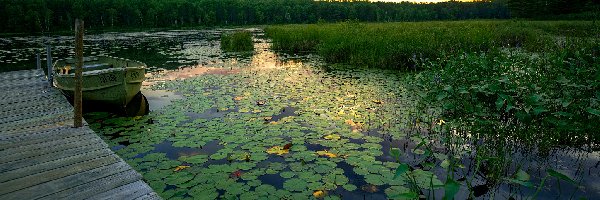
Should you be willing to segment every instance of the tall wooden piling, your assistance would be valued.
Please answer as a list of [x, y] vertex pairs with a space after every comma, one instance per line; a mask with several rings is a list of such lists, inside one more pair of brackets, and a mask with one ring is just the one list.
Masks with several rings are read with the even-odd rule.
[[51, 45], [49, 44], [46, 45], [47, 69], [47, 73], [48, 81], [52, 87], [53, 84], [53, 77], [52, 60], [51, 49]]
[[74, 103], [74, 127], [83, 127], [82, 112], [82, 82], [83, 60], [83, 50], [84, 20], [77, 19], [75, 23], [75, 51], [76, 59], [75, 80]]

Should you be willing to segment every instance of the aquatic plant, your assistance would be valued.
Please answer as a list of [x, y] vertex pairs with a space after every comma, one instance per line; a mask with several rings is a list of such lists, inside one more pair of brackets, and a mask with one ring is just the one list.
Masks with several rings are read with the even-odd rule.
[[239, 52], [242, 51], [252, 51], [254, 48], [254, 43], [252, 37], [252, 33], [248, 31], [235, 31], [237, 32], [229, 33], [224, 33], [221, 37], [221, 49], [225, 51]]

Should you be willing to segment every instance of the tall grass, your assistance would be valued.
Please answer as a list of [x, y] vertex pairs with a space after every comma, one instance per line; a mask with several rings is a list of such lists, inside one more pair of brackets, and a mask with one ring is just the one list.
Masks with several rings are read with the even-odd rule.
[[221, 49], [225, 51], [235, 52], [248, 51], [252, 51], [254, 47], [254, 44], [252, 38], [252, 33], [248, 31], [236, 31], [238, 32], [228, 33], [224, 33], [221, 38]]
[[419, 60], [444, 58], [466, 52], [488, 51], [500, 47], [521, 47], [529, 51], [538, 52], [559, 48], [564, 44], [556, 41], [556, 36], [590, 36], [597, 35], [600, 30], [600, 24], [589, 22], [534, 22], [512, 21], [458, 21], [454, 22], [435, 22], [379, 23], [369, 24], [350, 22], [332, 24], [294, 25], [272, 26], [265, 29], [267, 36], [273, 40], [273, 48], [277, 50], [298, 52], [307, 51], [317, 52], [327, 61], [333, 63], [344, 63], [357, 66], [407, 70], [414, 69], [415, 65]]

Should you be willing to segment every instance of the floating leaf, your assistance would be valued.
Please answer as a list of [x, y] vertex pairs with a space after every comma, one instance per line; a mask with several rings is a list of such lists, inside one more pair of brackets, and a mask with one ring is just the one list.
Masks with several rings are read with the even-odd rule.
[[339, 140], [341, 138], [340, 135], [334, 134], [330, 134], [332, 135], [328, 135], [324, 137], [324, 139], [331, 140]]
[[191, 166], [181, 165], [183, 166], [178, 166], [172, 171], [175, 171], [176, 172], [190, 167]]
[[326, 191], [320, 190], [315, 191], [313, 193], [313, 197], [318, 198], [322, 198], [326, 196]]
[[283, 147], [279, 146], [274, 146], [270, 148], [265, 151], [270, 154], [271, 154], [283, 155], [289, 153], [289, 149], [284, 149]]
[[348, 191], [353, 191], [357, 189], [357, 186], [356, 186], [352, 184], [346, 184], [342, 186], [342, 187]]
[[326, 150], [322, 150], [324, 151], [317, 151], [316, 154], [320, 156], [324, 156], [326, 157], [333, 158], [338, 157], [337, 155]]
[[293, 179], [286, 180], [283, 184], [283, 186], [286, 190], [291, 191], [303, 191], [305, 190], [307, 186], [307, 182], [301, 179], [295, 178], [291, 178]]
[[240, 101], [244, 99], [244, 97], [242, 96], [237, 96], [233, 98], [233, 100], [238, 101]]

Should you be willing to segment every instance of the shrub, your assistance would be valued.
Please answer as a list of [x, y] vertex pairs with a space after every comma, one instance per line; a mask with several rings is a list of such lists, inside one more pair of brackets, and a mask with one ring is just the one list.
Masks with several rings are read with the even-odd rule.
[[254, 44], [252, 38], [252, 33], [248, 31], [239, 31], [235, 32], [226, 34], [223, 34], [221, 38], [221, 49], [225, 51], [237, 52], [246, 51], [252, 51], [254, 48]]

